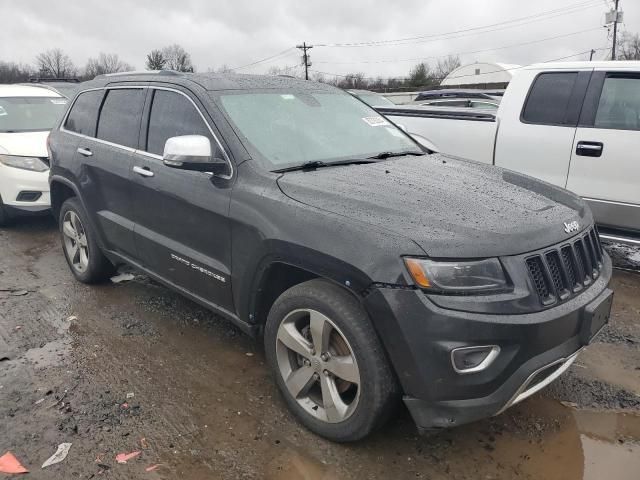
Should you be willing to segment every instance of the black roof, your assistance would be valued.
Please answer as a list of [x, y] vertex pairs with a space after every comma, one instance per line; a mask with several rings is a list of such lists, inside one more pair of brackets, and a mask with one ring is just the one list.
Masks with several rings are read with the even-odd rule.
[[285, 89], [306, 90], [321, 90], [332, 91], [337, 89], [329, 85], [317, 82], [303, 80], [291, 77], [281, 76], [254, 75], [230, 73], [186, 73], [165, 70], [161, 71], [139, 72], [129, 72], [114, 74], [101, 75], [86, 83], [86, 88], [95, 88], [115, 83], [130, 82], [161, 82], [187, 86], [196, 84], [208, 91], [225, 90]]

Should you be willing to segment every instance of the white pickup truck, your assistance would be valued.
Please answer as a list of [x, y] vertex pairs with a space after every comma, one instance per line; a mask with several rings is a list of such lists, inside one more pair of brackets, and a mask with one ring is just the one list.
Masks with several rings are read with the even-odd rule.
[[441, 109], [417, 106], [377, 107], [378, 111], [402, 126], [430, 149], [452, 156], [493, 164], [528, 174], [566, 188], [582, 196], [590, 205], [600, 226], [603, 237], [640, 244], [640, 62], [573, 62], [537, 64], [519, 69], [508, 87], [497, 112], [474, 109]]

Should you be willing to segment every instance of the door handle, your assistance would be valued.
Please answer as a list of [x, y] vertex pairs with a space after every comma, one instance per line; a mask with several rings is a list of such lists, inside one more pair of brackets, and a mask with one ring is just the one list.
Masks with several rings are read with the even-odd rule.
[[576, 147], [576, 155], [594, 157], [601, 157], [603, 150], [603, 142], [579, 141]]
[[89, 157], [93, 155], [92, 151], [90, 149], [79, 147], [81, 148], [77, 148], [77, 152], [86, 157]]
[[144, 167], [134, 166], [133, 168], [133, 172], [137, 173], [142, 176], [147, 177], [153, 177], [155, 173], [151, 171], [148, 167]]

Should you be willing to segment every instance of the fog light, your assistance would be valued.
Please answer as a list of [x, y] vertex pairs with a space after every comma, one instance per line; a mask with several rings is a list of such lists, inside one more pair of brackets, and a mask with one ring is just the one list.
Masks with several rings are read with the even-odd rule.
[[451, 357], [452, 365], [455, 371], [460, 374], [476, 373], [485, 370], [490, 366], [500, 353], [500, 347], [496, 345], [490, 345], [486, 346], [478, 346], [457, 348], [451, 351]]
[[42, 192], [36, 191], [21, 191], [17, 196], [16, 200], [18, 201], [27, 202], [34, 202], [38, 200], [42, 195]]

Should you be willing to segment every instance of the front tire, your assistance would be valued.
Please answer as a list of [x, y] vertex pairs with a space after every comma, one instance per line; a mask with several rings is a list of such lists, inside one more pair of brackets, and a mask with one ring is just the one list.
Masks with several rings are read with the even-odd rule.
[[85, 211], [80, 202], [75, 196], [66, 200], [61, 206], [59, 218], [59, 225], [64, 253], [68, 264], [73, 274], [80, 282], [89, 284], [103, 281], [110, 277], [115, 271], [114, 267], [104, 255], [97, 244], [95, 233], [92, 229]]
[[275, 302], [268, 316], [264, 338], [267, 361], [275, 375], [277, 384], [288, 406], [302, 424], [315, 433], [330, 440], [340, 442], [357, 441], [385, 423], [398, 401], [398, 387], [379, 340], [366, 314], [357, 300], [342, 288], [325, 280], [317, 279], [297, 285], [283, 293]]

